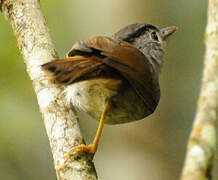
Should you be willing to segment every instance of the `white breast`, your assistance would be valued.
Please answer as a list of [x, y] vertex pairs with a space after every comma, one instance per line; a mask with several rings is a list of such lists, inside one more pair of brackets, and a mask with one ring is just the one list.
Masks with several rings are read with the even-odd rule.
[[103, 111], [105, 104], [106, 100], [107, 100], [113, 96], [116, 95], [118, 89], [121, 84], [121, 80], [112, 79], [108, 79], [98, 78], [99, 79], [95, 79], [87, 80], [75, 83], [66, 87], [65, 91], [67, 102], [72, 104], [74, 107], [86, 112], [87, 112], [97, 118], [100, 118], [101, 112]]

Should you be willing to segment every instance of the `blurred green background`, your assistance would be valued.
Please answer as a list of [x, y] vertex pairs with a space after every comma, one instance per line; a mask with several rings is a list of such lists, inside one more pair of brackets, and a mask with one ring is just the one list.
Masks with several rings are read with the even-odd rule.
[[[60, 1], [41, 1], [41, 7], [47, 21], [54, 42], [61, 58], [69, 50], [74, 42], [97, 35], [104, 35], [109, 36], [124, 26], [136, 22], [143, 22], [155, 24], [161, 27], [175, 25], [179, 27], [179, 31], [170, 39], [165, 64], [160, 81], [162, 92], [161, 100], [156, 112], [145, 120], [117, 126], [105, 126], [99, 149], [94, 159], [100, 180], [115, 180], [119, 179], [132, 180], [138, 179], [161, 180], [175, 180], [179, 178], [181, 172], [187, 141], [195, 112], [202, 74], [202, 69], [204, 53], [204, 32], [206, 23], [207, 7], [207, 1], [174, 0], [137, 0], [64, 0]], [[56, 178], [48, 141], [31, 83], [26, 72], [22, 57], [17, 47], [17, 43], [10, 26], [0, 13], [0, 179], [9, 180], [37, 180], [41, 179], [52, 180]], [[98, 123], [85, 115], [80, 113], [81, 127], [87, 142], [91, 142], [94, 137]], [[216, 166], [214, 179], [218, 179], [218, 167]]]

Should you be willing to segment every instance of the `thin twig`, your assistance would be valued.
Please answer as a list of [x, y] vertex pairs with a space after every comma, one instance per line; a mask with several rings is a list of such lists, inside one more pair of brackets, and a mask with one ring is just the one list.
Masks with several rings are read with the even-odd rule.
[[191, 134], [188, 145], [188, 148], [182, 176], [182, 180], [212, 180], [212, 170], [214, 165], [214, 161], [216, 146], [216, 126], [218, 107], [218, 0], [208, 0], [208, 21], [206, 31], [206, 51], [204, 65], [204, 71], [201, 92], [198, 103], [197, 113], [194, 121], [194, 125]]
[[41, 69], [40, 65], [58, 57], [51, 39], [44, 18], [40, 9], [39, 0], [0, 0], [0, 8], [10, 23], [17, 39], [20, 50], [22, 52], [29, 76], [33, 83], [33, 86], [37, 96], [38, 102], [40, 108], [49, 140], [54, 160], [55, 169], [56, 169], [57, 178], [61, 180], [90, 180], [97, 179], [97, 177], [91, 157], [85, 154], [79, 154], [70, 160], [69, 162], [64, 157], [71, 148], [80, 144], [83, 142], [82, 136], [75, 113], [72, 107], [65, 105], [65, 100], [62, 92], [62, 88], [57, 86], [46, 80], [46, 75]]

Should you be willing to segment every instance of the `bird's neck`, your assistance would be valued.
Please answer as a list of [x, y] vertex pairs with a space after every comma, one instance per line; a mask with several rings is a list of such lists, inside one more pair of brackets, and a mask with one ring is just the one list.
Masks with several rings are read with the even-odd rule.
[[148, 60], [149, 60], [150, 63], [152, 67], [152, 69], [154, 73], [154, 75], [155, 73], [158, 79], [161, 72], [163, 65], [164, 61], [163, 57], [156, 57], [152, 55], [146, 55]]
[[152, 69], [156, 78], [159, 78], [159, 76], [161, 72], [164, 61], [164, 56], [165, 52], [163, 46], [162, 48], [161, 44], [147, 43], [147, 45], [146, 45], [141, 49], [139, 48], [141, 52], [145, 55], [146, 59], [148, 60], [152, 67]]

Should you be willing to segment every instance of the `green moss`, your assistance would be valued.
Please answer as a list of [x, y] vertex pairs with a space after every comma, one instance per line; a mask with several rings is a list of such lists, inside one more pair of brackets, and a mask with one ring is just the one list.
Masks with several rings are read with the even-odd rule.
[[206, 44], [209, 36], [207, 32], [208, 31], [205, 31], [204, 36], [204, 43]]
[[198, 145], [199, 144], [199, 140], [195, 138], [193, 138], [189, 141], [188, 148], [189, 148], [195, 145]]
[[201, 106], [202, 102], [203, 104], [204, 98], [202, 97], [200, 97], [198, 101], [198, 106]]

